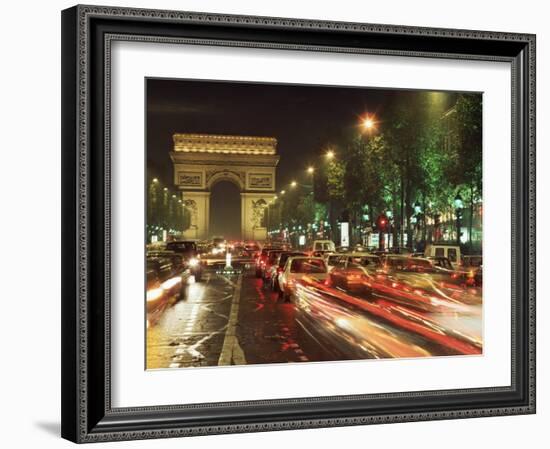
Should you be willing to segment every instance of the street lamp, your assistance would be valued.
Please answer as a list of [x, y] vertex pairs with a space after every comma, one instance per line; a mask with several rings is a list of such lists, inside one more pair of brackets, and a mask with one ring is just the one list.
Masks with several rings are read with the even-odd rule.
[[309, 166], [307, 169], [307, 173], [309, 174], [313, 174], [315, 170], [313, 166]]
[[297, 186], [297, 182], [296, 181], [292, 181], [290, 184], [291, 187], [294, 188]]
[[334, 158], [335, 154], [333, 150], [328, 150], [326, 154], [326, 158], [329, 160], [332, 160]]
[[362, 123], [363, 127], [366, 131], [370, 131], [374, 129], [376, 124], [375, 120], [371, 117], [373, 116], [367, 116], [363, 121]]
[[461, 194], [457, 194], [457, 195], [454, 200], [455, 209], [462, 209], [463, 207], [463, 201], [460, 195]]
[[285, 190], [281, 190], [280, 194], [283, 195], [287, 192]]
[[460, 245], [461, 229], [461, 221], [463, 205], [463, 201], [459, 193], [455, 196], [454, 203], [456, 215], [456, 224], [457, 234], [456, 238], [457, 242], [457, 245]]

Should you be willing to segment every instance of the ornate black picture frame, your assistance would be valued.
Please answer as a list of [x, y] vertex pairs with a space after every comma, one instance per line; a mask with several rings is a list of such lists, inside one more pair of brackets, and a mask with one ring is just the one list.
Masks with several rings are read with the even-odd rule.
[[[524, 34], [350, 23], [91, 6], [76, 6], [62, 12], [62, 330], [62, 436], [75, 442], [88, 442], [247, 432], [535, 413], [535, 35]], [[511, 386], [440, 391], [409, 392], [186, 405], [115, 408], [111, 406], [110, 347], [110, 244], [110, 55], [111, 43], [117, 40], [248, 47], [252, 48], [410, 56], [455, 59], [505, 61], [512, 65], [512, 130], [512, 323]]]

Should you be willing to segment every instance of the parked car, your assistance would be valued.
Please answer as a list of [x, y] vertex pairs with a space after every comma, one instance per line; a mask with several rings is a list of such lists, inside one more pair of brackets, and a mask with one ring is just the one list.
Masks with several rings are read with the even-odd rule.
[[175, 268], [173, 263], [172, 256], [162, 256], [153, 253], [147, 255], [146, 262], [146, 297], [147, 319], [148, 325], [154, 324], [158, 319], [171, 300], [176, 300], [185, 299], [187, 294], [187, 287], [190, 277], [190, 273], [188, 269], [182, 269], [182, 267]]
[[186, 269], [185, 263], [183, 257], [179, 254], [173, 251], [163, 250], [147, 250], [147, 260], [162, 260], [166, 263], [162, 264], [167, 268], [169, 267], [171, 274], [175, 275], [181, 272]]
[[166, 243], [166, 249], [178, 254], [183, 258], [184, 266], [189, 269], [190, 273], [194, 276], [196, 282], [200, 282], [202, 279], [202, 274], [203, 270], [196, 242], [191, 240], [179, 240]]
[[322, 281], [328, 279], [328, 270], [324, 259], [320, 257], [297, 256], [288, 258], [283, 270], [279, 275], [280, 297], [289, 302], [295, 294], [296, 284], [305, 276], [311, 279]]

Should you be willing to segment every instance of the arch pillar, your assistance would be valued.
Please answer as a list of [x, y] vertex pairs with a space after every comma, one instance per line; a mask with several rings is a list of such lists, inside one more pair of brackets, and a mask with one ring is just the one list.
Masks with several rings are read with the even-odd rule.
[[183, 231], [183, 237], [186, 239], [207, 239], [209, 235], [210, 203], [210, 192], [204, 191], [189, 191], [187, 192], [182, 192], [182, 200], [185, 206], [191, 215], [191, 223], [189, 228]]
[[241, 195], [241, 219], [242, 239], [246, 241], [265, 241], [267, 237], [266, 208], [273, 197], [273, 193], [268, 194], [264, 193], [255, 193], [243, 192]]

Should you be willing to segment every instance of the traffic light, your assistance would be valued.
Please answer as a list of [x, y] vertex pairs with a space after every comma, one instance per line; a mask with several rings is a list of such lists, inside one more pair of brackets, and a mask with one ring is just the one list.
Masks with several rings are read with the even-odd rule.
[[388, 225], [388, 219], [386, 215], [382, 214], [380, 215], [379, 215], [376, 222], [377, 228], [380, 231], [384, 231], [387, 229]]

